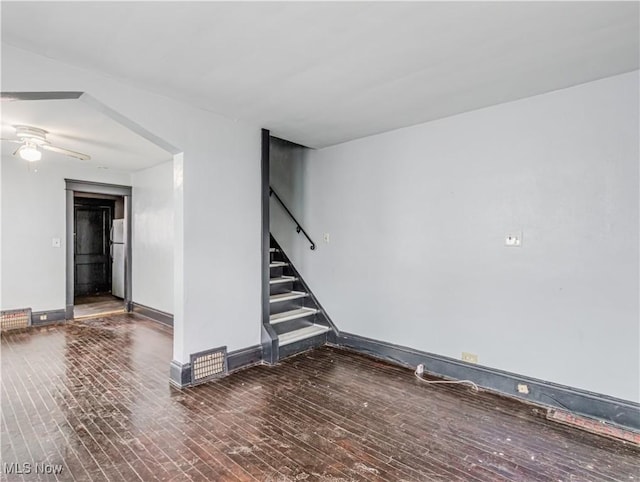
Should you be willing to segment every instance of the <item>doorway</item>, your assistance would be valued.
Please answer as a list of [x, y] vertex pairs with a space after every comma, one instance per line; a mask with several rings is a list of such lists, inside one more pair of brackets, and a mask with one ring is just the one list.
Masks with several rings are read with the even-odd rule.
[[124, 311], [124, 243], [122, 226], [124, 221], [124, 198], [120, 196], [104, 197], [100, 195], [76, 192], [74, 199], [74, 316], [80, 317]]
[[67, 235], [71, 242], [67, 243], [67, 319], [90, 317], [128, 311], [130, 310], [131, 276], [131, 249], [129, 237], [130, 225], [131, 187], [119, 186], [79, 181], [67, 180]]

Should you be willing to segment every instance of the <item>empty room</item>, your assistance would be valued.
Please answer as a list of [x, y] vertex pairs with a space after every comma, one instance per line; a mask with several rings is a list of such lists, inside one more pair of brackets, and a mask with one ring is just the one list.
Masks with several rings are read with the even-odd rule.
[[0, 322], [0, 480], [115, 481], [640, 481], [640, 1], [500, 2], [23, 2], [1, 1]]

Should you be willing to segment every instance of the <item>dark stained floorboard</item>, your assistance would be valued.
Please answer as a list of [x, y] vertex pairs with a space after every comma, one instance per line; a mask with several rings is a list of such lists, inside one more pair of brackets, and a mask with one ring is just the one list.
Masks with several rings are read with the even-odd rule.
[[[3, 334], [1, 346], [1, 480], [120, 481], [150, 480], [293, 481], [420, 481], [424, 480], [499, 481], [639, 481], [639, 448], [550, 422], [540, 408], [462, 386], [424, 384], [409, 370], [328, 346], [286, 360], [276, 367], [258, 366], [182, 392], [169, 386], [168, 371], [172, 347], [171, 330], [135, 314], [120, 314]], [[5, 474], [6, 464], [39, 463], [63, 464], [61, 475]]]

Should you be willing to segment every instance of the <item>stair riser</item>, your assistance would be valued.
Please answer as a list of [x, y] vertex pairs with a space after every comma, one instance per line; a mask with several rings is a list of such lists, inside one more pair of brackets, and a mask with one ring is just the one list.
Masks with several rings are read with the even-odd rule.
[[311, 316], [288, 321], [275, 324], [271, 325], [276, 333], [279, 335], [285, 333], [309, 326], [313, 325], [313, 320], [315, 317], [315, 315], [311, 315]]
[[279, 347], [279, 357], [280, 359], [314, 348], [321, 346], [325, 344], [327, 340], [327, 333], [322, 333], [322, 334], [303, 340]]
[[283, 259], [283, 257], [281, 253], [279, 252], [275, 252], [277, 253], [270, 253], [270, 260], [271, 262], [276, 261], [282, 261]]
[[270, 285], [270, 293], [271, 295], [284, 293], [288, 292], [293, 291], [293, 281], [289, 281], [291, 282], [286, 282]]
[[309, 303], [308, 298], [299, 298], [294, 300], [270, 303], [270, 314], [275, 314], [297, 309], [304, 307], [310, 307]]
[[284, 268], [282, 267], [273, 267], [275, 268], [270, 268], [270, 278], [280, 277], [283, 276]]
[[305, 292], [306, 290], [306, 288], [303, 283], [302, 284], [299, 280], [295, 280], [297, 281], [293, 282], [293, 286], [292, 290], [296, 291], [300, 291]]

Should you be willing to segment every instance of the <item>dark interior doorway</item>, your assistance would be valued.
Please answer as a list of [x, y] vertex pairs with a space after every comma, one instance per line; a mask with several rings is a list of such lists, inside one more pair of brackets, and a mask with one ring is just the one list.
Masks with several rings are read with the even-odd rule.
[[123, 237], [124, 213], [124, 197], [100, 195], [85, 193], [74, 193], [74, 215], [73, 219], [74, 235], [74, 311], [76, 317], [99, 315], [124, 310], [124, 241]]
[[110, 245], [109, 234], [113, 217], [114, 201], [98, 199], [91, 199], [77, 198], [74, 207], [74, 230], [75, 234], [74, 259], [75, 274], [74, 281], [74, 293], [76, 297], [111, 292], [112, 272], [110, 254]]

